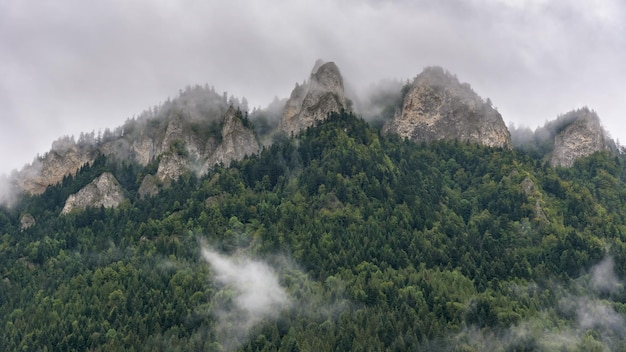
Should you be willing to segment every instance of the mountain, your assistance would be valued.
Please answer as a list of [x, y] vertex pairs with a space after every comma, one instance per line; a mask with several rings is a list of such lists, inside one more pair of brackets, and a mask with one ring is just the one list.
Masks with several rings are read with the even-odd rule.
[[[155, 195], [161, 189], [188, 172], [194, 172], [201, 176], [217, 164], [228, 164], [259, 152], [261, 148], [260, 139], [267, 145], [271, 145], [270, 137], [279, 132], [291, 136], [326, 119], [330, 113], [349, 109], [352, 103], [345, 97], [343, 78], [336, 63], [318, 60], [312, 70], [308, 81], [296, 87], [281, 108], [282, 101], [276, 100], [265, 110], [256, 110], [248, 117], [246, 100], [217, 94], [213, 87], [203, 86], [187, 87], [174, 99], [146, 111], [112, 131], [107, 129], [103, 134], [81, 134], [77, 141], [72, 137], [63, 137], [53, 143], [51, 150], [15, 174], [11, 183], [27, 194], [41, 194], [50, 186], [60, 183], [66, 177], [75, 175], [82, 166], [92, 163], [101, 154], [117, 160], [133, 162], [143, 166], [155, 163], [156, 169], [143, 176], [140, 196]], [[480, 98], [467, 83], [460, 83], [456, 77], [439, 67], [428, 67], [403, 89], [399, 83], [385, 85], [386, 89], [374, 93], [366, 106], [373, 111], [363, 113], [375, 122], [377, 112], [384, 123], [382, 133], [395, 134], [415, 142], [431, 142], [439, 140], [458, 141], [495, 147], [512, 148], [513, 142], [501, 116], [491, 105], [491, 101]], [[614, 144], [602, 129], [597, 115], [586, 108], [569, 113], [534, 133], [515, 131], [514, 140], [517, 149], [534, 151], [552, 165], [569, 167], [576, 159], [607, 148], [615, 150]], [[522, 140], [534, 139], [532, 148]], [[280, 121], [274, 124], [274, 114], [280, 114]]]
[[[360, 351], [623, 350], [626, 315], [623, 281], [626, 276], [626, 219], [623, 202], [626, 195], [626, 155], [603, 150], [581, 158], [569, 168], [554, 168], [518, 150], [444, 140], [414, 144], [394, 134], [383, 134], [353, 113], [334, 113], [294, 138], [282, 138], [252, 156], [210, 168], [206, 173], [187, 172], [152, 196], [138, 197], [140, 184], [150, 175], [157, 183], [158, 156], [145, 165], [110, 154], [97, 157], [39, 195], [25, 195], [10, 208], [0, 206], [0, 346], [7, 351], [25, 350]], [[95, 193], [93, 179], [113, 184], [117, 180], [126, 198], [118, 207], [92, 206], [63, 213], [69, 198]], [[144, 130], [144, 136], [165, 135], [171, 121], [147, 120], [146, 124], [163, 124], [157, 129]], [[236, 115], [223, 125], [211, 133], [239, 129]], [[226, 151], [228, 133], [210, 134]], [[190, 152], [184, 141], [170, 143], [175, 153]], [[126, 131], [128, 141], [140, 131]]]
[[0, 343], [3, 350], [270, 351], [413, 351], [626, 350], [626, 296], [623, 283], [626, 276], [626, 155], [613, 145], [594, 111], [585, 108], [569, 112], [535, 131], [514, 129], [510, 138], [499, 114], [469, 87], [441, 68], [428, 68], [404, 87], [398, 81], [388, 85], [367, 104], [378, 109], [364, 119], [349, 111], [342, 78], [335, 64], [317, 62], [309, 81], [297, 87], [287, 101], [276, 99], [268, 108], [247, 113], [247, 101], [214, 93], [213, 87], [187, 87], [177, 97], [145, 111], [114, 130], [58, 139], [51, 150], [17, 174], [25, 193], [16, 196], [10, 207], [0, 204]]
[[279, 129], [290, 136], [308, 127], [313, 126], [316, 122], [325, 120], [330, 112], [338, 112], [347, 108], [346, 99], [344, 95], [344, 87], [343, 78], [337, 66], [334, 62], [325, 62], [318, 60], [312, 70], [309, 80], [300, 85], [297, 84], [286, 103], [280, 123]]
[[65, 177], [73, 175], [83, 166], [94, 162], [98, 155], [105, 155], [117, 160], [133, 162], [145, 166], [153, 162], [159, 163], [154, 175], [159, 180], [158, 185], [166, 185], [187, 172], [205, 173], [216, 164], [222, 163], [227, 165], [234, 160], [239, 160], [260, 150], [260, 145], [245, 113], [240, 110], [241, 103], [236, 99], [218, 95], [212, 88], [196, 86], [187, 88], [174, 100], [168, 100], [160, 106], [142, 113], [139, 117], [128, 121], [114, 131], [106, 130], [104, 135], [82, 134], [77, 142], [71, 137], [64, 137], [53, 143], [51, 151], [36, 159], [17, 174], [18, 186], [28, 194], [41, 194], [50, 186], [60, 183]]
[[456, 140], [468, 143], [475, 143], [495, 147], [512, 148], [509, 132], [501, 116], [491, 105], [490, 101], [483, 101], [471, 88], [468, 84], [459, 82], [457, 78], [439, 67], [429, 67], [415, 78], [404, 96], [401, 107], [391, 120], [387, 122], [383, 128], [384, 133], [394, 133], [415, 142], [430, 142], [438, 140]]

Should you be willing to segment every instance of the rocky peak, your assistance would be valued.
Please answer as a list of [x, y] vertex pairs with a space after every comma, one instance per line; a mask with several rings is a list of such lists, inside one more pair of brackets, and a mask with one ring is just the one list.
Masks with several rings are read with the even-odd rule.
[[469, 143], [476, 143], [494, 147], [512, 148], [511, 137], [502, 117], [491, 105], [489, 100], [485, 101], [472, 90], [468, 83], [460, 83], [458, 79], [440, 67], [429, 67], [414, 79], [403, 99], [401, 108], [397, 110], [393, 118], [384, 125], [383, 133], [395, 133], [414, 142], [431, 142], [437, 140], [456, 140]]
[[76, 208], [83, 209], [89, 207], [98, 207], [102, 206], [107, 207], [116, 207], [125, 199], [122, 188], [119, 183], [111, 173], [105, 172], [76, 193], [69, 196], [62, 211], [62, 214], [66, 214]]
[[260, 145], [246, 117], [244, 117], [241, 111], [231, 106], [227, 111], [224, 120], [221, 136], [222, 140], [206, 163], [205, 170], [216, 164], [222, 163], [228, 165], [235, 160], [240, 160], [247, 156], [258, 153], [260, 149]]
[[550, 164], [554, 166], [571, 167], [577, 159], [608, 148], [608, 139], [600, 123], [600, 120], [597, 114], [585, 107], [581, 109], [572, 111], [562, 116], [554, 122], [558, 127], [554, 139], [554, 148], [550, 157]]
[[344, 93], [344, 87], [342, 75], [334, 62], [325, 62], [318, 60], [312, 70], [309, 81], [301, 85], [297, 84], [285, 106], [281, 120], [278, 128], [289, 135], [296, 133], [308, 127], [313, 125], [318, 121], [325, 120], [330, 112], [338, 112], [346, 108], [346, 101]]

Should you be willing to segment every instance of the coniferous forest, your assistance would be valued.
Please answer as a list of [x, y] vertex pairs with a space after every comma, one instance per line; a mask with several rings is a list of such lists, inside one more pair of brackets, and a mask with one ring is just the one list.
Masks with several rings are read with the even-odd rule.
[[[626, 270], [626, 155], [604, 151], [579, 160], [570, 168], [553, 168], [526, 152], [453, 142], [412, 143], [395, 136], [382, 136], [379, 129], [351, 114], [341, 112], [294, 137], [281, 139], [256, 155], [213, 170], [201, 178], [188, 173], [151, 198], [137, 196], [143, 175], [154, 173], [157, 160], [145, 167], [103, 156], [38, 196], [26, 196], [12, 207], [0, 209], [0, 349], [6, 351], [221, 351], [589, 351], [626, 350], [626, 292], [622, 289]], [[112, 172], [129, 198], [117, 208], [90, 208], [61, 215], [65, 199], [105, 171]], [[250, 280], [229, 281], [221, 265], [235, 268], [235, 277]], [[37, 221], [32, 227], [19, 226], [26, 213]], [[267, 284], [256, 279], [278, 280], [269, 294], [263, 290]]]

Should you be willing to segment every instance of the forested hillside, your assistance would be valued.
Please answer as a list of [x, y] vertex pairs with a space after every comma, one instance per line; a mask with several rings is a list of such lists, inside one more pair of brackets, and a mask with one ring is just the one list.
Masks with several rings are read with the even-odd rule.
[[[622, 279], [626, 274], [626, 156], [604, 151], [580, 159], [570, 168], [554, 168], [521, 151], [442, 141], [422, 145], [386, 135], [349, 113], [335, 114], [299, 135], [270, 145], [257, 155], [234, 163], [228, 168], [215, 168], [200, 178], [189, 172], [156, 195], [142, 199], [137, 193], [144, 175], [155, 173], [158, 159], [145, 166], [101, 156], [41, 195], [25, 197], [13, 207], [0, 209], [0, 345], [2, 350], [201, 351], [241, 350], [246, 351], [531, 351], [540, 350], [597, 351], [626, 349], [626, 297]], [[65, 199], [108, 170], [126, 191], [127, 200], [115, 209], [93, 208], [61, 215]]]

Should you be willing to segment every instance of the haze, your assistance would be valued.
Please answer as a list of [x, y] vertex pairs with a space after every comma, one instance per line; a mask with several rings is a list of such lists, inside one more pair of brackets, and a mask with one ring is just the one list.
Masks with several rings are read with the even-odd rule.
[[625, 37], [626, 3], [620, 0], [570, 1], [566, 0], [370, 1], [271, 1], [267, 0], [215, 1], [121, 1], [91, 2], [68, 0], [50, 2], [0, 0], [0, 174], [21, 167], [49, 149], [52, 141], [59, 137], [119, 126], [128, 118], [175, 95], [187, 85], [208, 84], [237, 97], [247, 97], [251, 107], [265, 107], [276, 96], [286, 98], [296, 83], [305, 79], [317, 58], [335, 61], [349, 84], [357, 90], [385, 78], [411, 79], [429, 65], [441, 65], [470, 84], [478, 94], [493, 101], [505, 120], [533, 128], [572, 109], [587, 106], [597, 111], [605, 127], [613, 137], [626, 141], [626, 131], [621, 120], [626, 110], [626, 41]]

